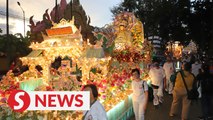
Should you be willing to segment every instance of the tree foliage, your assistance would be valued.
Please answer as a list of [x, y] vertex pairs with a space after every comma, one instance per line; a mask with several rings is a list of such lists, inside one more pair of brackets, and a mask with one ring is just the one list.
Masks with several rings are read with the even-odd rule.
[[7, 36], [6, 34], [2, 35], [0, 35], [0, 52], [5, 54], [8, 58], [8, 59], [12, 61], [13, 60], [17, 57], [27, 56], [26, 55], [32, 50], [29, 48], [30, 42], [29, 35], [28, 35], [25, 37], [24, 37], [19, 33], [18, 33], [14, 35], [10, 34]]
[[163, 40], [167, 41], [172, 40], [176, 41], [177, 40], [182, 42], [182, 44], [187, 44], [190, 40], [194, 40], [195, 42], [199, 44], [201, 49], [206, 49], [206, 43], [209, 48], [213, 39], [213, 29], [212, 31], [213, 23], [213, 2], [208, 0], [197, 0], [193, 1], [189, 0], [125, 0], [118, 5], [119, 6], [114, 6], [110, 11], [115, 15], [123, 11], [127, 11], [132, 12], [142, 21], [144, 25], [145, 37], [156, 35], [160, 36]]

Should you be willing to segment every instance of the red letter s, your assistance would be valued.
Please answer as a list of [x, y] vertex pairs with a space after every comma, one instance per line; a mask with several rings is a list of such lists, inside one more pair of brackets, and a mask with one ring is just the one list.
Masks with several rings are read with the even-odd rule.
[[75, 105], [76, 107], [80, 107], [84, 104], [83, 103], [82, 99], [79, 99], [79, 97], [82, 98], [83, 96], [79, 94], [80, 95], [76, 95], [75, 98], [76, 102], [78, 102], [79, 104], [76, 103]]

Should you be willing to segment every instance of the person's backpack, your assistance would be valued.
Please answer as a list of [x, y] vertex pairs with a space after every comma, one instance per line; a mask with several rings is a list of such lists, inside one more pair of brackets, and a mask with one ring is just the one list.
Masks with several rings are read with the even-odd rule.
[[190, 73], [194, 78], [192, 88], [191, 90], [188, 89], [188, 85], [187, 87], [186, 81], [184, 77], [185, 76], [183, 71], [180, 71], [181, 76], [185, 87], [187, 92], [187, 98], [190, 100], [197, 100], [199, 96], [199, 94], [197, 88], [197, 81], [194, 75], [195, 74]]
[[[153, 100], [154, 96], [153, 95], [153, 91], [152, 86], [151, 88], [148, 84], [148, 101], [152, 102], [151, 101]], [[143, 89], [144, 91], [144, 82], [145, 82], [144, 80], [142, 84]]]

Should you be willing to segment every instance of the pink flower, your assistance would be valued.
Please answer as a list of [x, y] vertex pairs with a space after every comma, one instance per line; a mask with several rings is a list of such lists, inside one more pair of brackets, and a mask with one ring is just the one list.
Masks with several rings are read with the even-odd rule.
[[80, 91], [84, 91], [84, 86], [86, 85], [82, 85]]
[[4, 97], [0, 99], [0, 102], [5, 103], [7, 102], [7, 98]]
[[0, 95], [2, 95], [3, 97], [4, 91], [0, 90]]
[[105, 89], [108, 87], [105, 85], [104, 84], [102, 88]]
[[106, 99], [106, 95], [102, 95], [102, 99]]

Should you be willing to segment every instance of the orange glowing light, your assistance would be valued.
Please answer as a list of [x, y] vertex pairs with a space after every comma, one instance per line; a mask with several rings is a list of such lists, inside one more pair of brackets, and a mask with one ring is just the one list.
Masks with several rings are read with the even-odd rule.
[[61, 28], [57, 28], [47, 29], [46, 31], [49, 37], [50, 36], [59, 35], [72, 34], [73, 32], [71, 27], [65, 27]]

